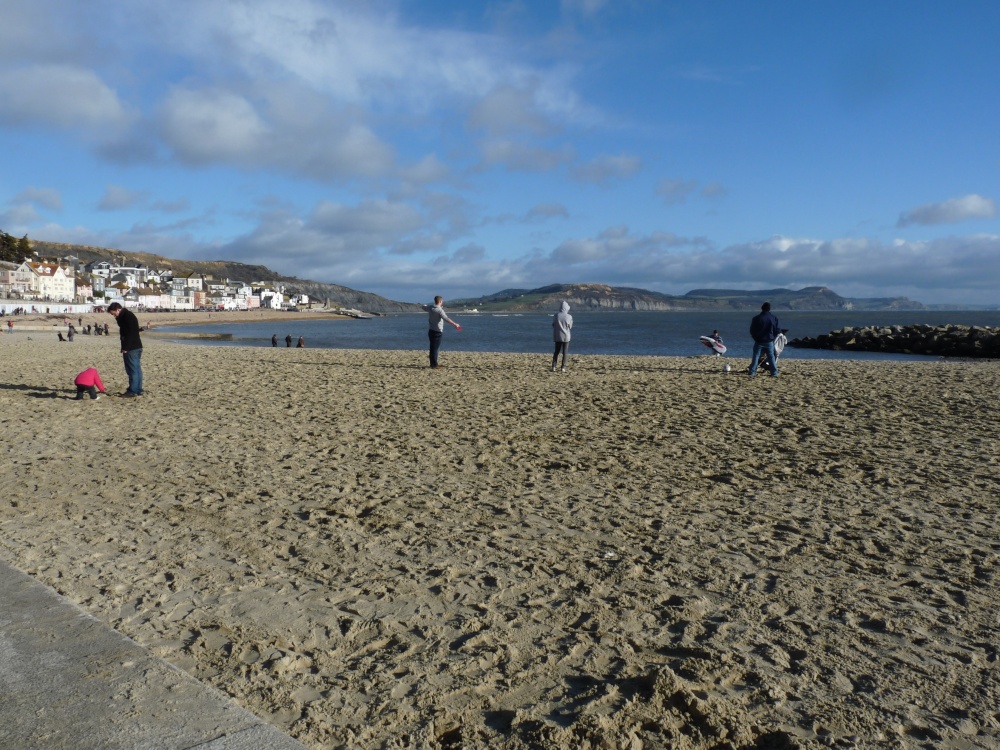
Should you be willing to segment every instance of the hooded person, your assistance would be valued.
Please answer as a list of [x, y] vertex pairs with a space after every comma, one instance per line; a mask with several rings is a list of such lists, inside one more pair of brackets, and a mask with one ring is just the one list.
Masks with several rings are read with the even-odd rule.
[[562, 355], [562, 372], [566, 371], [569, 343], [571, 339], [571, 331], [573, 323], [573, 317], [569, 314], [570, 306], [567, 301], [561, 301], [560, 310], [553, 318], [553, 337], [555, 345], [552, 361], [551, 370], [555, 373], [560, 352]]

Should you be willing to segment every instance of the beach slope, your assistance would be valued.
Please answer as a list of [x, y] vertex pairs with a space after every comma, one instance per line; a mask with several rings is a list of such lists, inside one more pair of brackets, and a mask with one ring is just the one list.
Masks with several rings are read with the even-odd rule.
[[442, 352], [442, 369], [428, 370], [425, 353], [186, 346], [152, 338], [143, 353], [145, 397], [72, 401], [75, 373], [95, 365], [112, 393], [126, 388], [116, 337], [79, 337], [71, 345], [43, 335], [0, 335], [0, 416], [5, 461], [0, 477], [0, 556], [80, 604], [87, 611], [313, 748], [505, 748], [996, 747], [1000, 740], [998, 640], [1000, 449], [1000, 362], [785, 361], [780, 379], [723, 373], [718, 358], [576, 357], [567, 373], [549, 373], [549, 356]]

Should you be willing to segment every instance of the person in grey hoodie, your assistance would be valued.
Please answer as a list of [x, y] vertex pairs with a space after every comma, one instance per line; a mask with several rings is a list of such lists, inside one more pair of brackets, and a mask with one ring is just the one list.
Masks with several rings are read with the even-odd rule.
[[562, 372], [566, 371], [569, 343], [571, 339], [571, 330], [573, 323], [573, 317], [569, 314], [570, 306], [568, 301], [561, 301], [560, 310], [553, 318], [553, 334], [555, 345], [551, 368], [552, 373], [556, 371], [557, 361], [561, 351], [562, 357]]

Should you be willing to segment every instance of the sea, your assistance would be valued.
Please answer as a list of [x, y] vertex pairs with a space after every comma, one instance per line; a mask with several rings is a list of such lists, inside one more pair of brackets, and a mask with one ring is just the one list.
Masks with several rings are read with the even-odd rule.
[[[753, 345], [748, 332], [752, 312], [571, 312], [574, 319], [570, 354], [588, 355], [714, 356], [698, 339], [718, 329], [728, 350], [725, 357], [749, 359]], [[286, 321], [248, 322], [158, 328], [159, 333], [230, 334], [232, 339], [176, 339], [190, 345], [270, 347], [272, 334], [278, 336], [280, 348], [285, 346], [284, 336], [304, 337], [306, 348], [398, 350], [425, 350], [427, 346], [427, 315], [423, 313], [394, 314], [368, 319], [303, 319], [290, 311]], [[441, 351], [529, 353], [546, 354], [552, 353], [551, 313], [477, 313], [449, 310], [449, 316], [463, 327], [460, 333], [447, 325]], [[1000, 327], [1000, 311], [822, 312], [777, 312], [782, 329], [788, 329], [788, 339], [814, 337], [847, 327], [923, 324]], [[937, 358], [924, 355], [913, 355], [834, 351], [786, 347], [783, 359], [917, 360], [926, 362]]]

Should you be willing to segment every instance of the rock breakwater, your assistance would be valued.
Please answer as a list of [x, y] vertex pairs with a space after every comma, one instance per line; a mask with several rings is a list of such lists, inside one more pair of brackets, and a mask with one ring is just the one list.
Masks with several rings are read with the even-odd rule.
[[801, 348], [932, 355], [950, 357], [1000, 358], [1000, 329], [974, 326], [917, 324], [902, 326], [849, 327], [816, 337], [797, 338], [790, 341], [789, 346]]

